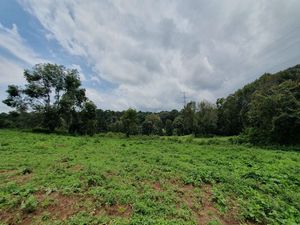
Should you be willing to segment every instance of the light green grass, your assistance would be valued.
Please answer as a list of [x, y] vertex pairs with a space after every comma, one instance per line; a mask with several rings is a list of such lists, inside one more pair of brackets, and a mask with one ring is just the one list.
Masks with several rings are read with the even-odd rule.
[[[205, 187], [211, 188], [211, 204], [218, 212], [214, 212], [210, 224], [222, 223], [222, 219], [234, 216], [234, 220], [241, 223], [274, 224], [300, 224], [300, 154], [294, 151], [269, 150], [230, 144], [227, 138], [200, 139], [186, 138], [149, 138], [135, 137], [127, 139], [100, 136], [90, 137], [76, 137], [51, 134], [37, 134], [5, 130], [0, 130], [0, 217], [3, 223], [22, 223], [26, 221], [33, 224], [179, 224], [198, 224], [201, 213], [205, 211]], [[60, 212], [54, 211], [63, 204], [67, 205]]]

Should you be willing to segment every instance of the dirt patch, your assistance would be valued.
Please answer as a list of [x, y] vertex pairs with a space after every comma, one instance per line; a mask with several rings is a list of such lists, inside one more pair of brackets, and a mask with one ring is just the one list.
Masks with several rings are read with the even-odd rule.
[[20, 185], [25, 183], [32, 179], [32, 176], [34, 176], [30, 173], [22, 174], [20, 171], [16, 170], [0, 170], [0, 175], [6, 176], [6, 179], [5, 177], [6, 182], [11, 181], [13, 181]]
[[159, 182], [155, 182], [152, 186], [154, 190], [155, 189], [157, 191], [162, 192], [160, 191], [164, 191], [163, 190], [160, 183]]
[[2, 210], [0, 213], [0, 222], [6, 224], [16, 224], [17, 220], [17, 215], [10, 210]]
[[18, 184], [23, 184], [27, 182], [32, 179], [33, 175], [31, 174], [26, 174], [24, 175], [19, 175], [12, 178], [12, 180], [16, 182]]
[[128, 218], [132, 215], [132, 210], [133, 212], [131, 205], [126, 205], [116, 204], [114, 205], [104, 205], [100, 207], [94, 209], [93, 213], [91, 214], [96, 215], [105, 215], [121, 217]]
[[77, 172], [83, 171], [83, 166], [79, 164], [77, 164], [71, 167], [71, 169], [72, 171]]
[[[39, 203], [37, 208], [34, 212], [30, 213], [21, 212], [20, 208], [16, 209], [5, 210], [0, 216], [1, 221], [10, 224], [25, 224], [23, 225], [32, 224], [33, 220], [39, 217], [44, 213], [48, 213], [51, 219], [55, 219], [64, 220], [79, 211], [77, 205], [79, 202], [83, 202], [79, 196], [69, 196], [58, 193], [52, 193], [48, 195], [42, 192], [38, 192], [33, 194]], [[49, 204], [45, 204], [46, 199], [50, 199]]]
[[106, 207], [105, 206], [105, 210], [107, 214], [113, 216], [130, 217], [132, 213], [132, 207], [129, 205], [119, 205], [117, 204], [112, 206]]
[[213, 195], [212, 194], [212, 185], [203, 185], [201, 188], [201, 197], [195, 194], [195, 187], [192, 185], [184, 185], [178, 191], [181, 196], [182, 201], [191, 209], [197, 222], [197, 224], [201, 225], [205, 225], [212, 221], [217, 221], [221, 224], [227, 225], [231, 225], [240, 224], [235, 218], [236, 212], [234, 211], [229, 211], [224, 215], [220, 213], [218, 209], [214, 205], [212, 199]]
[[73, 215], [81, 211], [90, 211], [90, 214], [95, 216], [100, 215], [116, 216], [120, 217], [129, 218], [132, 214], [132, 209], [131, 205], [125, 205], [117, 204], [109, 206], [110, 205], [104, 205], [97, 207], [92, 210], [90, 206], [96, 201], [93, 197], [89, 196], [75, 195], [64, 195], [58, 192], [54, 192], [49, 194], [40, 191], [33, 194], [39, 203], [37, 208], [34, 212], [30, 213], [21, 212], [20, 207], [12, 209], [6, 210], [0, 213], [0, 221], [11, 225], [16, 224], [28, 225], [40, 218], [45, 214], [48, 215], [50, 220], [61, 220], [63, 221], [69, 218]]
[[16, 170], [0, 170], [0, 175], [12, 175], [18, 173], [18, 171]]
[[52, 218], [63, 220], [67, 219], [70, 216], [74, 214], [77, 210], [76, 204], [81, 201], [79, 196], [70, 196], [64, 195], [57, 193], [55, 193], [49, 196], [54, 199], [54, 204], [51, 204], [47, 209], [47, 210], [50, 214]]
[[186, 205], [194, 212], [197, 212], [198, 210], [197, 203], [197, 199], [195, 195], [194, 194], [194, 189], [193, 185], [189, 184], [190, 185], [185, 185], [179, 189], [179, 193], [181, 196], [181, 198]]

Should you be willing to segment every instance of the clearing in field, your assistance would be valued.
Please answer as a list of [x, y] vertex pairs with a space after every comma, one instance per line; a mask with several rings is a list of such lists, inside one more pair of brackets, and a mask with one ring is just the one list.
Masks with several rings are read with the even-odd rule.
[[80, 137], [40, 134], [2, 130], [0, 136], [0, 224], [198, 224], [300, 224], [300, 187], [299, 169], [300, 157], [298, 152], [277, 150], [230, 144], [228, 138], [195, 139], [187, 138], [150, 138], [134, 137], [130, 138], [101, 136], [89, 137]]

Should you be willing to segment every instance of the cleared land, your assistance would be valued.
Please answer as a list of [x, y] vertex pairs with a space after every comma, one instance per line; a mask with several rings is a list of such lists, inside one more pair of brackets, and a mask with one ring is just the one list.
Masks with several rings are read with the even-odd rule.
[[189, 137], [175, 138], [149, 138], [135, 137], [130, 139], [100, 135], [93, 137], [76, 137], [56, 135], [38, 134], [5, 130], [0, 130], [0, 223], [5, 224], [300, 224], [300, 154], [296, 151], [284, 151], [272, 149], [263, 149], [247, 146], [230, 144], [227, 138], [193, 139]]

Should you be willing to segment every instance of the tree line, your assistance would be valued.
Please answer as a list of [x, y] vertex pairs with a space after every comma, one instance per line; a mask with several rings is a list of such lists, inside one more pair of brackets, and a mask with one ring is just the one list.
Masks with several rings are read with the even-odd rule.
[[61, 65], [49, 64], [38, 64], [31, 69], [24, 71], [24, 76], [27, 82], [23, 88], [15, 85], [9, 85], [7, 90], [8, 96], [3, 102], [7, 105], [15, 109], [15, 111], [0, 114], [0, 128], [13, 128], [46, 130], [50, 132], [59, 131], [75, 134], [85, 134], [92, 135], [98, 132], [123, 132], [127, 136], [139, 134], [146, 135], [185, 135], [192, 134], [196, 136], [227, 135], [240, 135], [241, 139], [258, 144], [274, 143], [287, 144], [295, 144], [300, 143], [300, 65], [288, 69], [274, 74], [265, 74], [255, 81], [247, 85], [225, 98], [220, 98], [214, 104], [206, 101], [188, 103], [180, 110], [163, 111], [154, 113], [138, 111], [131, 109], [123, 111], [114, 111], [97, 109], [94, 103], [87, 98], [81, 84], [78, 71], [74, 69], [68, 69]]

